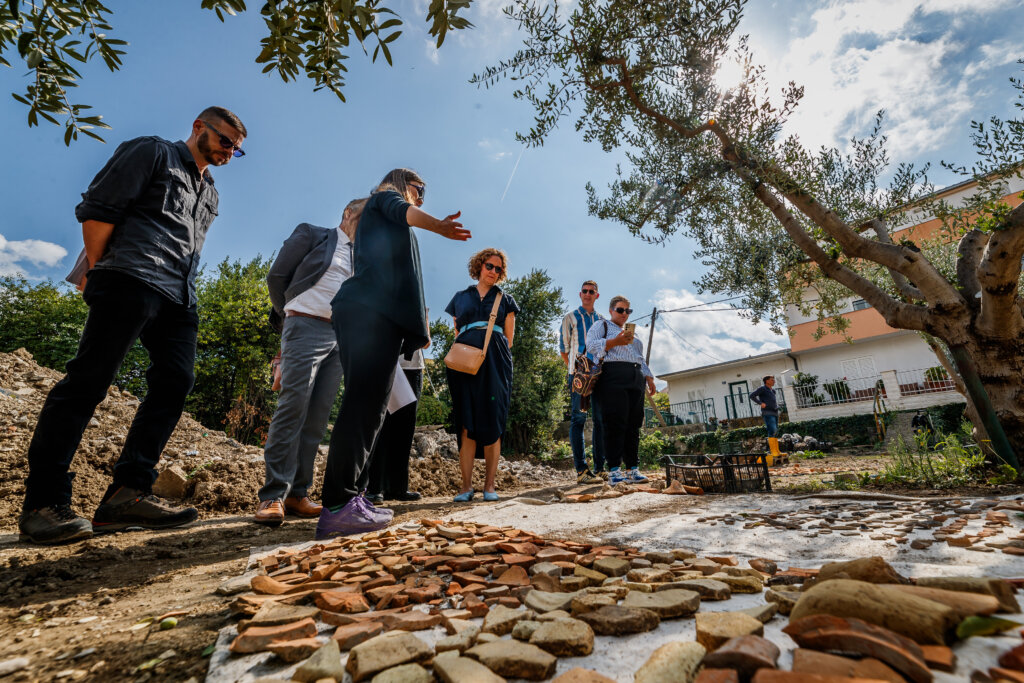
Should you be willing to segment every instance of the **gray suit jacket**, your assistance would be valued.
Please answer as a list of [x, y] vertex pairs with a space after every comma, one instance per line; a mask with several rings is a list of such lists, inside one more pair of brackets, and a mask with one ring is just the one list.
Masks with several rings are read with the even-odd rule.
[[271, 323], [279, 332], [285, 313], [284, 308], [288, 301], [310, 288], [320, 279], [330, 266], [338, 241], [337, 229], [317, 227], [306, 223], [300, 223], [284, 243], [268, 273], [267, 280], [270, 297], [273, 307], [270, 316]]

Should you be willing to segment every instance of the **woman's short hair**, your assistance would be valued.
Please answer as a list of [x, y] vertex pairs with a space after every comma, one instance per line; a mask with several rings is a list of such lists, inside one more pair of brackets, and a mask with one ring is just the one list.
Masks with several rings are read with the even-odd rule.
[[405, 168], [398, 168], [387, 173], [380, 183], [371, 194], [375, 194], [383, 191], [392, 190], [398, 192], [404, 199], [407, 195], [409, 182], [416, 182], [425, 185], [425, 181], [413, 170]]
[[504, 251], [496, 248], [485, 248], [473, 255], [468, 263], [469, 273], [472, 279], [479, 280], [484, 263], [493, 256], [498, 256], [501, 260], [504, 271], [498, 278], [496, 282], [500, 283], [506, 279], [508, 272], [508, 260]]
[[629, 305], [630, 301], [624, 296], [620, 295], [616, 295], [610, 300], [609, 307], [609, 311], [613, 310], [618, 303], [624, 302]]

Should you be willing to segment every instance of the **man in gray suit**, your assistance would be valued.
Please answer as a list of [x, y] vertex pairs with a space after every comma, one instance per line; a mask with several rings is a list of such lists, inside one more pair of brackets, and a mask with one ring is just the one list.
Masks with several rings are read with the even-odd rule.
[[286, 513], [302, 517], [318, 517], [322, 508], [308, 498], [318, 446], [325, 434], [330, 411], [339, 388], [342, 377], [337, 338], [331, 323], [331, 301], [344, 281], [352, 275], [355, 232], [366, 199], [350, 202], [337, 229], [328, 229], [301, 223], [284, 243], [267, 276], [268, 287], [273, 308], [270, 321], [281, 328], [280, 394], [277, 408], [271, 422], [264, 451], [266, 472], [264, 485], [259, 492], [259, 504], [254, 519], [256, 523], [274, 526], [281, 524]]

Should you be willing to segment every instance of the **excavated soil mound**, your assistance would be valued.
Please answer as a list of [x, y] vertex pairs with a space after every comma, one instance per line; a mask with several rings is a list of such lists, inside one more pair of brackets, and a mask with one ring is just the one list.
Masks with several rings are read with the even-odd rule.
[[[176, 465], [188, 476], [185, 499], [207, 517], [232, 513], [252, 513], [264, 475], [263, 449], [239, 443], [222, 432], [206, 428], [186, 413], [182, 417], [161, 458], [160, 469]], [[0, 353], [0, 530], [15, 527], [24, 492], [24, 480], [28, 473], [26, 454], [42, 404], [49, 390], [63, 374], [36, 364], [29, 353], [21, 348], [13, 353]], [[75, 475], [73, 506], [88, 517], [102, 497], [140, 399], [112, 386], [87, 428], [72, 464]], [[410, 487], [430, 497], [458, 494], [461, 480], [454, 436], [436, 429], [418, 429], [411, 454]], [[541, 483], [548, 485], [567, 483], [566, 474], [544, 467], [531, 467], [522, 478], [523, 464], [502, 462], [496, 486], [500, 492]], [[327, 448], [321, 446], [312, 496], [318, 500]], [[473, 483], [481, 490], [483, 485], [483, 462], [476, 463]]]

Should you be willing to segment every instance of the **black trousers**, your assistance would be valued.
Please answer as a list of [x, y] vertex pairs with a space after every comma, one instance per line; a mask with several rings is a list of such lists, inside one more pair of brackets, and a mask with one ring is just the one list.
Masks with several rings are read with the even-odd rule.
[[597, 408], [601, 411], [604, 441], [605, 458], [610, 469], [624, 465], [628, 468], [637, 467], [638, 461], [639, 434], [643, 423], [645, 379], [639, 364], [626, 362], [605, 362], [595, 392], [598, 398]]
[[403, 370], [415, 393], [417, 400], [393, 413], [387, 414], [371, 456], [368, 492], [375, 493], [401, 494], [407, 492], [409, 485], [409, 463], [411, 447], [415, 430], [417, 405], [422, 386], [422, 370]]
[[374, 445], [382, 426], [403, 340], [402, 330], [391, 321], [373, 310], [361, 305], [341, 300], [332, 306], [332, 319], [339, 343], [339, 352], [345, 383], [342, 401], [331, 438], [323, 485], [322, 504], [330, 508], [343, 505], [368, 487], [370, 472], [369, 464]]
[[174, 303], [135, 277], [112, 271], [95, 271], [89, 277], [83, 296], [90, 309], [75, 358], [66, 364], [67, 375], [52, 388], [44, 404], [28, 451], [29, 470], [24, 507], [28, 510], [71, 502], [74, 473], [70, 471], [72, 459], [96, 407], [105, 397], [129, 349], [138, 338], [149, 353], [150, 364], [146, 372], [147, 393], [135, 415], [113, 473], [113, 480], [104, 497], [104, 501], [122, 485], [148, 493], [156, 477], [156, 464], [183, 411], [185, 400], [193, 385], [198, 323], [196, 307]]

